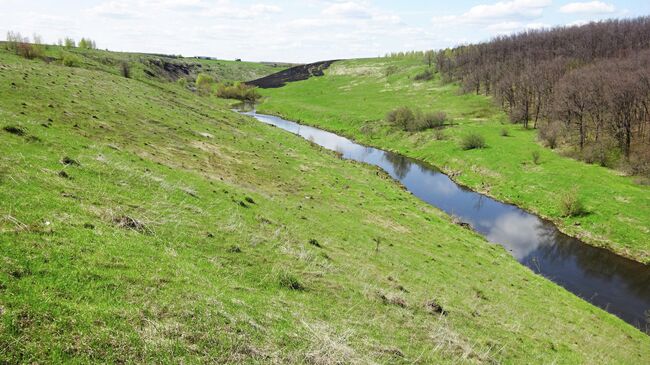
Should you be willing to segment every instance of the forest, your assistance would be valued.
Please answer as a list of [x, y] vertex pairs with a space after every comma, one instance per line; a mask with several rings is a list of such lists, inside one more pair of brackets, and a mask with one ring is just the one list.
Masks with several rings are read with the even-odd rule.
[[551, 148], [561, 145], [567, 147], [566, 152], [590, 163], [598, 163], [604, 166], [621, 168], [633, 174], [650, 175], [650, 16], [633, 19], [600, 21], [580, 26], [559, 27], [550, 29], [530, 30], [511, 35], [497, 37], [487, 42], [437, 51], [435, 64], [445, 81], [461, 83], [463, 92], [490, 95], [505, 110], [513, 123], [520, 123], [526, 128], [537, 128], [541, 140]]

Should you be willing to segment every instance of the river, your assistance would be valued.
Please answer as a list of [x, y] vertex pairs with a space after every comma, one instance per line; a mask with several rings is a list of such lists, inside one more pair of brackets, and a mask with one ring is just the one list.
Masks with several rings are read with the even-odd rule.
[[515, 206], [503, 203], [460, 186], [433, 166], [401, 155], [361, 145], [336, 134], [276, 117], [251, 111], [242, 113], [300, 136], [327, 149], [340, 153], [343, 158], [362, 162], [379, 167], [403, 184], [413, 195], [455, 217], [482, 235], [489, 241], [503, 246], [519, 262], [533, 271], [558, 284], [587, 301], [617, 316], [647, 333], [650, 329], [650, 266], [622, 257], [604, 249], [595, 247], [561, 233], [553, 223], [542, 219]]

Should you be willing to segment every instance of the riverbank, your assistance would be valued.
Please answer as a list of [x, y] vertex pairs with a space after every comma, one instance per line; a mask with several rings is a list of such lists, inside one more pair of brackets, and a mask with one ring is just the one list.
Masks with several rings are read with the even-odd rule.
[[[505, 202], [514, 204], [555, 222], [562, 231], [598, 247], [603, 247], [623, 256], [645, 263], [650, 262], [650, 187], [638, 184], [633, 177], [622, 176], [613, 170], [572, 160], [539, 145], [536, 141], [535, 131], [509, 124], [488, 98], [469, 94], [459, 95], [456, 85], [443, 85], [439, 79], [417, 83], [412, 79], [425, 68], [420, 59], [367, 59], [336, 62], [326, 71], [324, 76], [289, 84], [282, 88], [262, 91], [267, 98], [258, 108], [260, 112], [278, 115], [355, 139], [361, 143], [400, 153], [435, 165], [461, 184]], [[442, 133], [432, 130], [414, 133], [398, 131], [383, 122], [384, 113], [402, 105], [447, 112], [453, 123], [446, 126]], [[576, 217], [561, 217], [561, 196], [574, 189], [586, 208], [587, 214]], [[487, 149], [464, 151], [459, 146], [459, 139], [472, 131], [485, 136]], [[540, 154], [536, 164], [531, 156], [535, 150]], [[507, 136], [502, 135], [505, 128]]]

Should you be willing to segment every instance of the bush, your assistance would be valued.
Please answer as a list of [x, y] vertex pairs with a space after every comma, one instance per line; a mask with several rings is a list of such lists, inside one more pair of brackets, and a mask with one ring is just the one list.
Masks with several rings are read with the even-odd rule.
[[202, 94], [209, 94], [212, 89], [212, 87], [215, 82], [213, 78], [209, 75], [204, 73], [200, 73], [197, 77], [196, 82], [195, 82], [197, 90]]
[[219, 98], [232, 99], [236, 99], [242, 101], [250, 102], [254, 102], [258, 100], [261, 96], [258, 92], [256, 87], [242, 83], [238, 83], [234, 85], [227, 85], [223, 84], [218, 86], [217, 91], [217, 95]]
[[385, 76], [388, 77], [394, 74], [398, 71], [398, 67], [394, 65], [391, 65], [386, 68], [384, 72]]
[[434, 139], [437, 140], [442, 140], [446, 139], [446, 136], [443, 130], [441, 129], [436, 129], [434, 133]]
[[128, 78], [132, 77], [131, 76], [130, 66], [128, 62], [124, 61], [120, 63], [120, 73], [123, 77]]
[[80, 58], [76, 55], [71, 53], [65, 53], [60, 56], [61, 62], [64, 66], [71, 67], [78, 67], [80, 66], [82, 62]]
[[479, 134], [475, 133], [471, 133], [464, 136], [461, 141], [461, 148], [464, 150], [478, 149], [485, 148], [486, 146], [485, 140], [483, 136]]
[[563, 217], [573, 217], [582, 215], [586, 212], [579, 197], [576, 189], [573, 189], [568, 192], [564, 193], [561, 198], [561, 212]]
[[415, 115], [411, 109], [404, 106], [405, 107], [400, 107], [391, 111], [387, 114], [385, 118], [387, 122], [400, 128], [406, 130], [408, 125], [412, 124], [415, 119]]
[[549, 148], [554, 149], [557, 147], [558, 141], [560, 137], [563, 132], [564, 128], [560, 122], [551, 122], [539, 128], [538, 137], [540, 140], [544, 141]]
[[429, 69], [426, 70], [418, 74], [414, 77], [414, 80], [419, 81], [427, 81], [432, 80], [434, 75], [433, 72]]
[[435, 112], [427, 112], [423, 113], [420, 117], [423, 125], [427, 128], [431, 128], [442, 127], [447, 119], [447, 116], [445, 112], [437, 111]]
[[27, 43], [17, 43], [16, 53], [19, 55], [27, 59], [43, 58], [44, 54], [44, 49], [42, 45], [31, 44]]
[[645, 176], [650, 177], [650, 146], [645, 145], [633, 151], [629, 159], [629, 163], [632, 173], [636, 175], [641, 175]]
[[415, 112], [408, 107], [400, 107], [393, 110], [388, 113], [385, 118], [387, 122], [405, 131], [420, 131], [432, 128], [441, 127], [445, 122], [447, 117], [444, 112], [425, 112], [417, 111]]
[[178, 85], [182, 87], [182, 88], [186, 88], [188, 83], [187, 84], [187, 79], [183, 77], [182, 77], [177, 80]]
[[510, 134], [509, 135], [509, 130], [506, 128], [502, 128], [500, 132], [500, 135], [504, 137], [508, 137]]

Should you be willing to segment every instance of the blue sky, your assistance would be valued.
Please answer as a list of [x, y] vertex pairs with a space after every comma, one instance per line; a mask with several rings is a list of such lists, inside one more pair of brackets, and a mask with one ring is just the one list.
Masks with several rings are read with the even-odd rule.
[[181, 54], [187, 56], [202, 55], [228, 59], [241, 58], [246, 60], [307, 62], [328, 59], [377, 56], [393, 51], [442, 48], [465, 43], [487, 40], [494, 36], [534, 28], [579, 24], [596, 20], [650, 15], [650, 0], [502, 0], [405, 1], [371, 0], [305, 0], [301, 1], [245, 0], [94, 0], [88, 1], [0, 0], [0, 32], [17, 31], [28, 37], [37, 32], [50, 44], [67, 35], [77, 39], [83, 36], [93, 38], [99, 47], [115, 50]]

